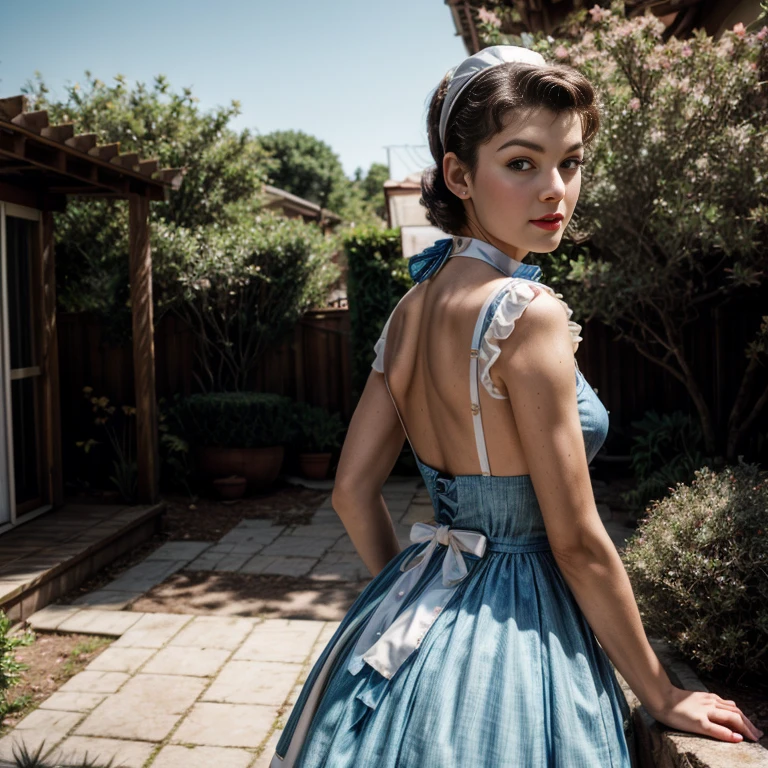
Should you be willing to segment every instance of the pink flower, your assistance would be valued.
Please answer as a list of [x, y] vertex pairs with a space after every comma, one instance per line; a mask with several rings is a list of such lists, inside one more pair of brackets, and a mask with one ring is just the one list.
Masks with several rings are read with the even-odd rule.
[[562, 45], [560, 45], [554, 50], [554, 55], [559, 59], [565, 59], [569, 57], [569, 50]]
[[764, 26], [760, 31], [756, 33], [756, 35], [757, 39], [762, 41], [764, 39], [768, 36], [768, 26]]
[[501, 21], [497, 15], [492, 11], [490, 11], [483, 7], [478, 10], [477, 13], [478, 17], [481, 22], [489, 24], [497, 28], [501, 27]]
[[629, 101], [628, 105], [631, 110], [635, 111], [639, 109], [640, 107], [640, 102], [639, 98], [635, 97]]
[[734, 25], [733, 30], [732, 30], [738, 37], [743, 38], [746, 32], [745, 26], [742, 22], [738, 22], [738, 23]]
[[593, 22], [596, 23], [608, 19], [610, 16], [610, 11], [603, 9], [598, 5], [596, 4], [593, 8], [589, 10]]
[[690, 45], [686, 44], [684, 44], [681, 49], [681, 55], [684, 57], [689, 57], [693, 54], [693, 50]]

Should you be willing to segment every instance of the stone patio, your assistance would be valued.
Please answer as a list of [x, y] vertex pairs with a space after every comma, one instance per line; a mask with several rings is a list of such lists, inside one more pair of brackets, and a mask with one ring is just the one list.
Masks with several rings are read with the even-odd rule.
[[[23, 741], [32, 750], [43, 744], [46, 758], [73, 761], [87, 756], [107, 763], [112, 757], [125, 768], [267, 768], [279, 736], [307, 674], [338, 626], [338, 621], [226, 615], [226, 610], [211, 609], [212, 616], [134, 611], [130, 606], [163, 581], [201, 572], [288, 576], [319, 588], [344, 587], [355, 593], [371, 579], [327, 498], [307, 525], [272, 525], [270, 520], [246, 519], [216, 542], [173, 542], [165, 544], [110, 583], [68, 605], [50, 605], [31, 616], [28, 623], [36, 630], [115, 636], [115, 642], [0, 740], [0, 766], [9, 764], [13, 747]], [[391, 480], [383, 490], [402, 547], [409, 546], [411, 524], [433, 519], [432, 503], [416, 479]], [[620, 545], [632, 530], [613, 520], [605, 504], [598, 507], [614, 540]]]

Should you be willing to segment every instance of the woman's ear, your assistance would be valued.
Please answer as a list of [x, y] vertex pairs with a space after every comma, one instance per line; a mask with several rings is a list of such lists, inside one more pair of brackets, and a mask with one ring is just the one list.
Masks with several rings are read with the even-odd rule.
[[449, 152], [444, 155], [443, 162], [443, 174], [447, 188], [461, 199], [469, 199], [470, 189], [467, 180], [469, 175], [467, 169], [454, 152]]

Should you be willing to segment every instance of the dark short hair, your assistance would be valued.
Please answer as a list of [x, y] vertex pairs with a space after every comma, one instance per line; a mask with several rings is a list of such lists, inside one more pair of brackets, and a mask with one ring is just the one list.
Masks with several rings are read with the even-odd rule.
[[478, 148], [503, 129], [506, 117], [512, 110], [546, 108], [558, 113], [576, 111], [582, 120], [584, 146], [589, 145], [599, 129], [600, 117], [596, 92], [586, 77], [570, 66], [559, 64], [539, 66], [516, 62], [492, 66], [477, 76], [458, 98], [453, 107], [446, 131], [445, 149], [441, 144], [439, 136], [439, 119], [449, 80], [447, 74], [431, 97], [427, 119], [427, 130], [430, 148], [435, 164], [424, 172], [421, 183], [421, 203], [427, 208], [427, 218], [431, 223], [449, 234], [457, 234], [467, 222], [463, 203], [446, 185], [442, 168], [445, 152], [453, 151], [473, 175], [476, 169]]

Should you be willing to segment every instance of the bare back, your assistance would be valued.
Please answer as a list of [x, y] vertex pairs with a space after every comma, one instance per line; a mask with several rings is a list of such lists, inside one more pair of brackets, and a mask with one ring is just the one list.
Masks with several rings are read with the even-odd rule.
[[[507, 279], [489, 264], [467, 259], [451, 259], [435, 277], [415, 286], [403, 299], [392, 317], [387, 336], [384, 364], [386, 380], [415, 452], [423, 463], [454, 476], [480, 474], [480, 463], [475, 445], [470, 392], [470, 352], [474, 327], [486, 299], [500, 290]], [[528, 475], [528, 469], [510, 402], [493, 397], [480, 386], [479, 400], [491, 475]]]

